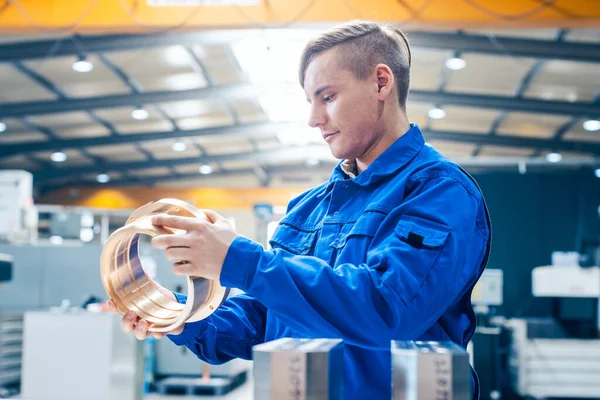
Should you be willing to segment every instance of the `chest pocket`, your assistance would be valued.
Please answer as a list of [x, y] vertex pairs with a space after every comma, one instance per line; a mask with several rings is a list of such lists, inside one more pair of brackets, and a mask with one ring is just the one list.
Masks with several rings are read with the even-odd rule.
[[331, 263], [333, 265], [345, 262], [349, 262], [357, 264], [365, 262], [368, 248], [373, 238], [386, 216], [387, 215], [379, 212], [371, 212], [367, 211], [354, 223], [345, 224], [340, 233], [334, 241], [330, 243], [329, 247], [332, 248]]
[[[443, 227], [426, 220], [414, 217], [406, 220], [404, 216], [396, 225], [394, 233], [398, 240], [393, 240], [388, 251], [398, 252], [390, 258], [398, 260], [403, 270], [399, 271], [390, 271], [389, 277], [392, 282], [388, 282], [395, 286], [399, 295], [406, 304], [413, 300], [430, 274], [449, 236], [448, 228]], [[389, 265], [390, 269], [394, 269], [399, 266]]]
[[309, 255], [313, 254], [317, 236], [317, 230], [305, 230], [286, 223], [280, 223], [269, 242], [272, 248], [280, 248], [297, 255]]

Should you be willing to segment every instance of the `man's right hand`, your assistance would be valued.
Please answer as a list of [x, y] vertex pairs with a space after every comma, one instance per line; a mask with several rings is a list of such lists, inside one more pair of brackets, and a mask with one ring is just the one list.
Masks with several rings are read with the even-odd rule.
[[[124, 333], [128, 333], [133, 332], [135, 337], [139, 340], [143, 340], [150, 336], [160, 339], [168, 335], [178, 335], [183, 331], [185, 324], [169, 332], [148, 332], [149, 323], [145, 320], [138, 317], [133, 311], [129, 311], [121, 318], [121, 328]], [[112, 299], [107, 302], [110, 311], [117, 312], [117, 309]]]
[[[129, 311], [121, 318], [121, 328], [124, 333], [128, 333], [133, 332], [135, 337], [139, 340], [143, 340], [150, 336], [160, 339], [168, 335], [178, 335], [183, 331], [185, 324], [169, 332], [148, 332], [149, 324], [146, 320], [140, 319], [133, 311]], [[170, 297], [171, 301], [177, 301], [175, 295], [171, 292], [158, 285], [156, 285], [163, 295]], [[108, 300], [107, 304], [110, 311], [117, 312], [116, 304], [112, 300]]]

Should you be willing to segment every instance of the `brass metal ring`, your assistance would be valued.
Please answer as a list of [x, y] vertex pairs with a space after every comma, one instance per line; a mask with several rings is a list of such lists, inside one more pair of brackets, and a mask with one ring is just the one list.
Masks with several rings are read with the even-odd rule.
[[207, 219], [204, 213], [188, 203], [174, 199], [162, 199], [145, 205], [133, 212], [124, 226], [114, 232], [108, 239], [101, 253], [100, 269], [103, 286], [108, 296], [115, 304], [118, 310], [122, 315], [129, 311], [135, 312], [140, 318], [149, 321], [149, 332], [169, 332], [187, 322], [194, 322], [204, 319], [213, 313], [227, 297], [229, 289], [222, 287], [219, 282], [197, 277], [187, 277], [187, 301], [185, 305], [173, 300], [160, 291], [168, 291], [151, 280], [144, 271], [139, 257], [138, 249], [140, 236], [145, 235], [152, 237], [162, 234], [177, 233], [171, 229], [151, 224], [151, 215], [164, 214]]

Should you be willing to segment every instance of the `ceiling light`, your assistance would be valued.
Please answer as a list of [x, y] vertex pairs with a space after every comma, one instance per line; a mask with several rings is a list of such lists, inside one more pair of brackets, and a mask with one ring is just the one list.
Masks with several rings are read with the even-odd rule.
[[309, 158], [306, 160], [306, 164], [309, 166], [315, 166], [319, 165], [320, 162], [319, 159], [315, 158]]
[[61, 236], [55, 235], [53, 235], [49, 237], [49, 242], [54, 245], [59, 245], [63, 243], [63, 239]]
[[137, 108], [132, 111], [132, 118], [136, 120], [144, 120], [148, 118], [149, 116], [149, 112], [142, 108]]
[[94, 237], [94, 232], [92, 228], [82, 228], [80, 231], [80, 240], [86, 243], [88, 243], [92, 241]]
[[5, 123], [1, 122], [0, 123], [0, 133], [4, 132], [5, 130], [6, 132], [6, 128], [7, 128]]
[[428, 116], [433, 119], [441, 119], [445, 117], [446, 116], [446, 112], [443, 109], [439, 108], [433, 108], [428, 111]]
[[583, 128], [588, 131], [596, 131], [600, 130], [600, 120], [588, 120], [583, 123]]
[[451, 70], [460, 70], [466, 67], [466, 61], [463, 59], [459, 57], [455, 57], [447, 60], [446, 61], [446, 67]]
[[546, 160], [549, 162], [553, 163], [557, 163], [561, 161], [562, 159], [562, 155], [559, 153], [554, 153], [554, 152], [546, 155]]
[[174, 142], [172, 146], [172, 150], [176, 152], [181, 152], [186, 150], [187, 146], [184, 142]]
[[84, 73], [86, 73], [92, 71], [94, 67], [93, 63], [89, 61], [84, 57], [80, 57], [77, 61], [72, 64], [72, 69], [77, 72]]
[[212, 167], [209, 165], [202, 165], [199, 170], [200, 173], [203, 174], [211, 174], [213, 171]]
[[110, 177], [106, 174], [98, 174], [96, 178], [96, 181], [100, 183], [106, 183], [110, 181]]
[[55, 162], [62, 162], [66, 161], [67, 157], [68, 156], [64, 153], [59, 151], [51, 154], [51, 160]]
[[600, 178], [600, 168], [599, 168], [595, 170], [594, 173], [597, 178]]

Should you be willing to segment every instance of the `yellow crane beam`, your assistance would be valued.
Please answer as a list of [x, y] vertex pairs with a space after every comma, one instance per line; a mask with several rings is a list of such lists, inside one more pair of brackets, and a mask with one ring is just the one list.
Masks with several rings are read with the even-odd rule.
[[494, 27], [503, 28], [557, 27], [568, 28], [600, 27], [600, 1], [580, 0], [345, 0], [74, 0], [0, 0], [0, 33], [11, 34], [84, 33], [134, 33], [222, 28], [287, 27], [295, 25], [318, 24], [327, 25], [359, 18], [399, 24], [408, 28], [447, 29]]
[[199, 188], [187, 189], [165, 188], [147, 188], [133, 187], [112, 189], [79, 188], [76, 196], [72, 196], [73, 188], [67, 189], [61, 189], [47, 193], [36, 203], [45, 204], [58, 204], [68, 206], [76, 206], [109, 209], [135, 209], [152, 201], [156, 201], [162, 198], [176, 198], [190, 203], [199, 208], [220, 209], [241, 209], [252, 210], [255, 204], [267, 203], [276, 206], [286, 206], [291, 199], [304, 192], [307, 188]]

